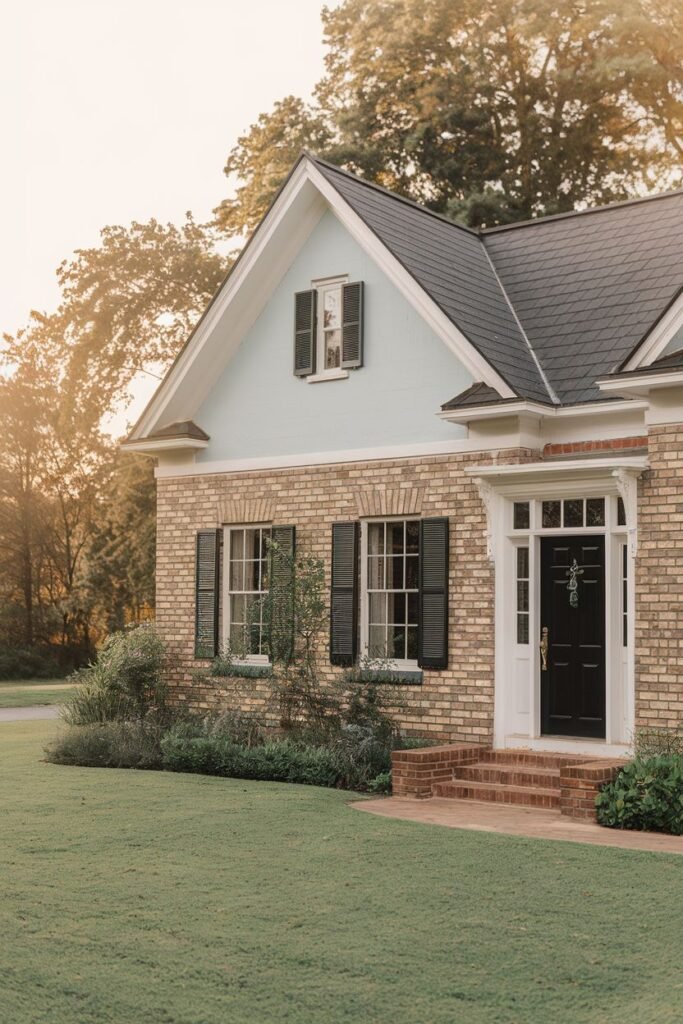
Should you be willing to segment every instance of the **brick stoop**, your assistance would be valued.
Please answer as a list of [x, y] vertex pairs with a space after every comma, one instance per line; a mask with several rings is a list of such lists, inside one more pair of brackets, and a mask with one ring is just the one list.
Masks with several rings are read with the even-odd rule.
[[595, 798], [601, 787], [614, 778], [623, 760], [599, 759], [583, 756], [536, 752], [527, 750], [492, 750], [488, 747], [472, 744], [450, 744], [442, 746], [395, 752], [392, 765], [393, 791], [396, 796], [412, 796], [418, 798], [441, 797], [482, 801], [560, 811], [568, 817], [595, 820]]

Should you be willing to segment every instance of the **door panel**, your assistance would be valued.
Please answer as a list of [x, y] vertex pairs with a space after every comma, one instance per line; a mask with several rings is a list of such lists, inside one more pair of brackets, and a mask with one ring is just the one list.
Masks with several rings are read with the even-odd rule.
[[541, 538], [541, 627], [548, 626], [548, 646], [547, 670], [541, 670], [541, 721], [543, 734], [604, 738], [605, 734], [605, 554], [604, 537], [582, 537]]

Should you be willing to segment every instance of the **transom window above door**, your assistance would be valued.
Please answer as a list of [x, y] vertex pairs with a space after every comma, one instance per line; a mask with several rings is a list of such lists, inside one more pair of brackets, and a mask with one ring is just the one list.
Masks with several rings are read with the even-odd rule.
[[575, 530], [603, 528], [623, 525], [623, 502], [619, 499], [612, 499], [600, 496], [530, 501], [513, 501], [512, 506], [512, 527], [514, 531], [545, 530]]

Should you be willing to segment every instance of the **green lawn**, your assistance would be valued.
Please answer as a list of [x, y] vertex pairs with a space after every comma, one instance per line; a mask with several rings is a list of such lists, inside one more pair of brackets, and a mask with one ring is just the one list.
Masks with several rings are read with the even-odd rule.
[[348, 1022], [400, 1024], [642, 1024], [680, 1021], [683, 998], [680, 952], [683, 939], [683, 858], [453, 830], [376, 818], [347, 807], [348, 794], [321, 789], [180, 775], [57, 767], [40, 762], [42, 747], [55, 722], [0, 724], [0, 879], [0, 1017], [4, 1024], [329, 1024]]
[[60, 704], [73, 689], [73, 685], [62, 680], [40, 680], [27, 680], [5, 681], [0, 682], [0, 708], [11, 707]]

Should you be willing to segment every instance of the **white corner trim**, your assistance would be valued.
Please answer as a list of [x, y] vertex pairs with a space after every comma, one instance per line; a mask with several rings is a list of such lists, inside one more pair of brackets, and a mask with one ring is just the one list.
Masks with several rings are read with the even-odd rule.
[[495, 520], [495, 513], [496, 509], [495, 505], [497, 497], [494, 487], [486, 480], [481, 476], [474, 476], [473, 481], [477, 487], [480, 497], [484, 505], [486, 517], [486, 533], [487, 555], [488, 560], [494, 564], [496, 560], [495, 537], [496, 539]]
[[635, 558], [637, 552], [637, 478], [641, 474], [622, 466], [614, 469], [612, 473], [624, 505], [627, 531], [628, 532], [630, 555]]
[[623, 371], [630, 371], [649, 365], [658, 359], [676, 333], [683, 325], [683, 293], [676, 299], [650, 332], [643, 340], [638, 348], [623, 366]]
[[196, 438], [154, 438], [126, 441], [121, 443], [122, 450], [154, 455], [161, 451], [183, 451], [204, 449], [208, 447], [209, 441]]

